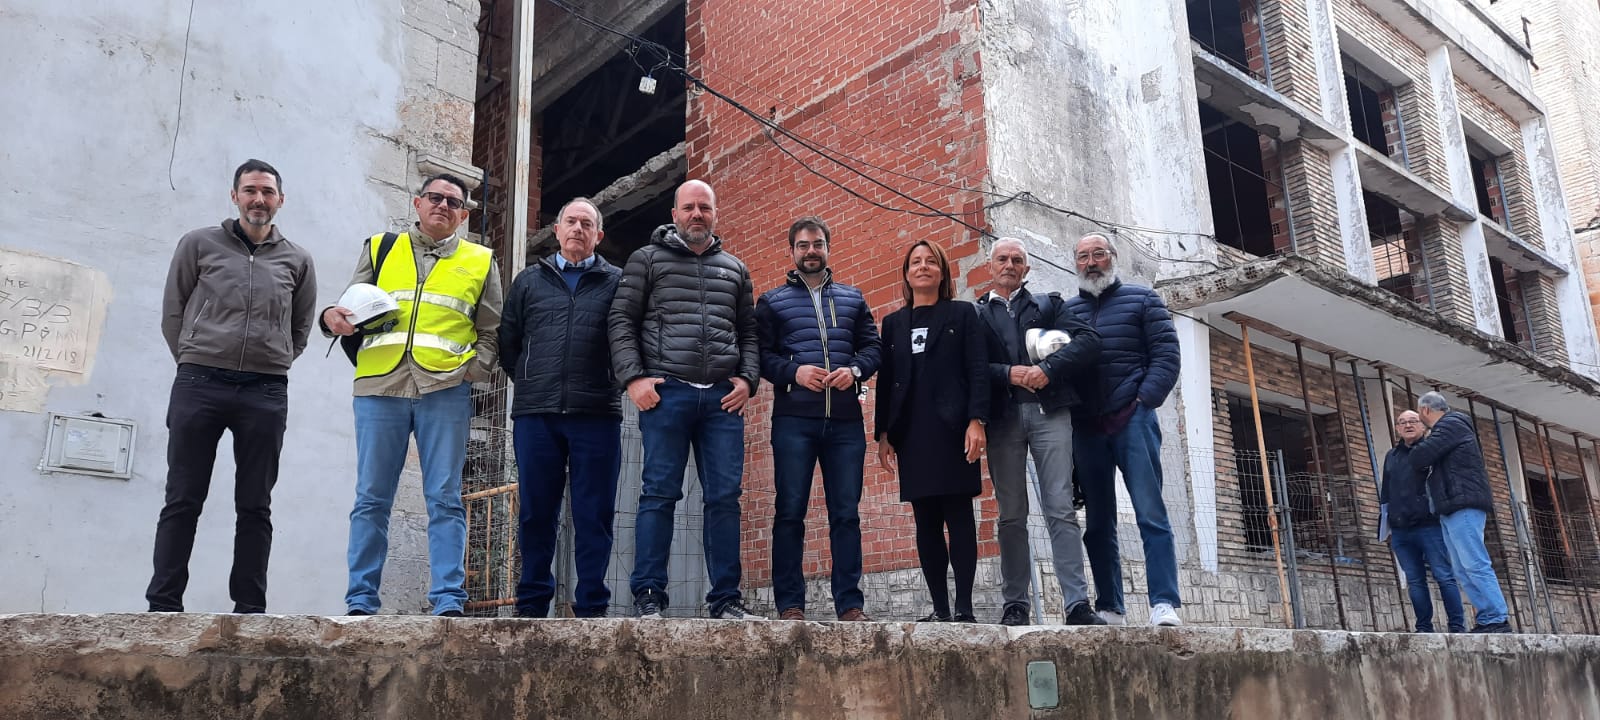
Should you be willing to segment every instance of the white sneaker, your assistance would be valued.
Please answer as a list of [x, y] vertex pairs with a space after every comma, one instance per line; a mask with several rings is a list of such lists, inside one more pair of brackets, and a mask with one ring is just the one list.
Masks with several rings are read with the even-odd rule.
[[1123, 613], [1107, 610], [1101, 610], [1097, 612], [1101, 619], [1105, 621], [1106, 625], [1113, 626], [1122, 626], [1126, 625], [1126, 619]]
[[1180, 626], [1183, 624], [1175, 610], [1170, 604], [1162, 603], [1158, 603], [1151, 608], [1150, 617], [1150, 624], [1154, 626]]

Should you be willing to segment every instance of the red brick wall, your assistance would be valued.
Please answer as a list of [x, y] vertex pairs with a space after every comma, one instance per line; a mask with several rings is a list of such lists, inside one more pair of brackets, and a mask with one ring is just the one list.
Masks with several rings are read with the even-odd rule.
[[[892, 171], [957, 187], [981, 187], [987, 168], [975, 0], [873, 0], [857, 3], [808, 0], [776, 5], [727, 0], [690, 0], [687, 9], [690, 66], [707, 84], [766, 116], [774, 110], [783, 126], [834, 151]], [[752, 119], [708, 93], [691, 93], [688, 111], [687, 153], [690, 177], [708, 180], [718, 193], [719, 228], [728, 249], [750, 265], [758, 294], [779, 284], [792, 265], [785, 236], [789, 224], [800, 215], [821, 214], [833, 228], [832, 263], [839, 280], [861, 287], [879, 319], [901, 305], [900, 270], [904, 248], [916, 239], [935, 239], [960, 266], [962, 299], [987, 280], [977, 269], [981, 255], [978, 235], [948, 219], [919, 217], [875, 208], [805, 170], [778, 150]], [[915, 566], [915, 554], [909, 506], [898, 502], [896, 479], [869, 457], [861, 509], [866, 572]], [[745, 494], [745, 573], [755, 584], [767, 580], [771, 520], [770, 393], [764, 389], [747, 426]], [[962, 213], [967, 223], [984, 226], [981, 194], [926, 184], [862, 166], [876, 178], [938, 209]], [[912, 205], [785, 140], [780, 142], [818, 170], [870, 198], [897, 208]], [[807, 575], [825, 571], [828, 565], [825, 515], [819, 481], [814, 489], [806, 547]], [[984, 555], [994, 554], [991, 501], [980, 529]]]

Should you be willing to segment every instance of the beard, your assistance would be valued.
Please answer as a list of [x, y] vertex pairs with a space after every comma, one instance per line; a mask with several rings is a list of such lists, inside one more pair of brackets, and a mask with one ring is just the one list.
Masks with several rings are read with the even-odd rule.
[[271, 224], [273, 218], [273, 214], [271, 210], [266, 208], [251, 208], [242, 214], [242, 220], [246, 223], [258, 227], [266, 226]]
[[708, 243], [711, 240], [713, 233], [709, 227], [698, 231], [689, 229], [682, 226], [677, 226], [677, 230], [680, 237], [687, 243], [693, 245], [700, 245]]
[[1108, 287], [1117, 280], [1116, 272], [1108, 270], [1094, 277], [1083, 275], [1078, 276], [1079, 289], [1097, 297]]

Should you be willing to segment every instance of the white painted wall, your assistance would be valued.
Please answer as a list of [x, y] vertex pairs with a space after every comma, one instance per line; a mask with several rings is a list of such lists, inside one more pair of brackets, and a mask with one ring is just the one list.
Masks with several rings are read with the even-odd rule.
[[[180, 114], [177, 105], [190, 3], [8, 0], [0, 11], [0, 92], [8, 101], [5, 141], [0, 142], [0, 175], [6, 178], [0, 217], [0, 246], [77, 262], [107, 273], [114, 294], [88, 382], [51, 390], [46, 409], [132, 419], [139, 427], [131, 481], [36, 473], [45, 437], [44, 414], [0, 410], [0, 611], [142, 611], [166, 469], [164, 416], [174, 365], [159, 331], [160, 298], [171, 251], [183, 232], [237, 215], [227, 196], [234, 166], [252, 156], [271, 162], [284, 174], [285, 205], [277, 218], [281, 231], [315, 255], [323, 302], [331, 302], [346, 283], [362, 238], [408, 218], [404, 187], [411, 185], [418, 128], [441, 124], [433, 152], [468, 158], [471, 109], [476, 3], [282, 1], [269, 4], [195, 3]], [[345, 582], [344, 553], [354, 474], [349, 365], [338, 353], [326, 359], [318, 335], [291, 372], [289, 428], [273, 505], [275, 529], [268, 606], [274, 612], [340, 612]], [[209, 503], [201, 519], [185, 605], [195, 611], [225, 611], [232, 544], [232, 468], [225, 436]], [[462, 31], [419, 32], [427, 11]], [[435, 36], [453, 36], [466, 47], [452, 46]]]

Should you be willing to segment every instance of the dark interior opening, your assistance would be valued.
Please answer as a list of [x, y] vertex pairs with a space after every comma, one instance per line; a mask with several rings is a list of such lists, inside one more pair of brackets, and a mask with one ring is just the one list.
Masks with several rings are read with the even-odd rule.
[[1271, 255], [1277, 250], [1274, 240], [1275, 230], [1270, 211], [1269, 176], [1264, 166], [1263, 137], [1252, 128], [1236, 121], [1205, 103], [1198, 103], [1212, 214], [1217, 242], [1259, 256]]

